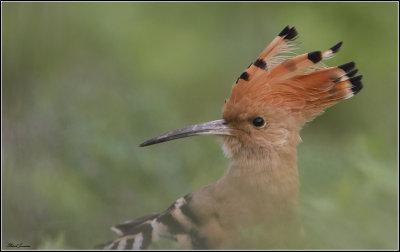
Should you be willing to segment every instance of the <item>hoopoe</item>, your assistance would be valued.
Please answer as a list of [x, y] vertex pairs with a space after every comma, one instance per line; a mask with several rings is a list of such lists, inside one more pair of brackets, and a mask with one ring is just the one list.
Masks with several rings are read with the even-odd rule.
[[[357, 71], [353, 62], [334, 67], [326, 67], [320, 62], [338, 52], [342, 41], [324, 52], [316, 51], [292, 57], [283, 55], [292, 52], [295, 48], [294, 40], [297, 36], [296, 28], [286, 26], [249, 67], [241, 74], [232, 88], [230, 98], [226, 100], [223, 109], [223, 119], [194, 125], [163, 134], [142, 143], [141, 147], [190, 136], [205, 135], [217, 135], [223, 138], [223, 152], [231, 159], [229, 168], [222, 177], [216, 182], [178, 199], [165, 211], [146, 216], [111, 227], [121, 237], [103, 247], [106, 249], [146, 249], [153, 242], [162, 237], [173, 239], [186, 249], [257, 248], [298, 248], [304, 245], [304, 235], [298, 211], [299, 199], [299, 185], [296, 148], [301, 140], [299, 133], [302, 126], [316, 116], [322, 113], [324, 109], [342, 100], [350, 98], [362, 89], [361, 75], [354, 77]], [[250, 237], [253, 229], [258, 231], [259, 238]]]

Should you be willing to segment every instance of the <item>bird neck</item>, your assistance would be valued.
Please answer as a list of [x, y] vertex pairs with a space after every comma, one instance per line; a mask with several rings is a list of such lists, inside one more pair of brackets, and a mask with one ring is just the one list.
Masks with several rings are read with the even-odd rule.
[[225, 138], [224, 150], [227, 155], [231, 157], [231, 161], [230, 166], [222, 178], [213, 185], [212, 195], [216, 198], [216, 202], [222, 202], [224, 213], [229, 212], [227, 223], [231, 220], [238, 224], [238, 230], [255, 225], [261, 228], [262, 232], [266, 236], [271, 238], [270, 241], [279, 241], [281, 237], [288, 238], [289, 242], [297, 241], [300, 236], [301, 230], [301, 217], [299, 211], [299, 184], [297, 166], [297, 145], [300, 141], [298, 134], [291, 136], [284, 146], [276, 146], [270, 145], [265, 148], [246, 146], [242, 146], [237, 138]]
[[239, 183], [241, 187], [253, 189], [258, 192], [264, 193], [266, 197], [272, 200], [277, 199], [290, 202], [298, 202], [298, 197], [299, 185], [297, 163], [297, 146], [300, 141], [299, 135], [295, 136], [283, 146], [270, 146], [263, 148], [252, 149], [246, 148], [241, 151], [235, 152], [231, 160], [230, 166], [224, 176], [224, 180], [229, 181], [233, 184]]

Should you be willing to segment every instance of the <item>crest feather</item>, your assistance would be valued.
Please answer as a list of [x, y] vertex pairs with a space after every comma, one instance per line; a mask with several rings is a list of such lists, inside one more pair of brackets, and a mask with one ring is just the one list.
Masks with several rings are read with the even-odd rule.
[[334, 67], [326, 67], [321, 61], [332, 57], [344, 43], [340, 42], [325, 51], [315, 51], [292, 57], [282, 54], [287, 53], [293, 54], [293, 50], [295, 49], [293, 41], [296, 37], [298, 33], [294, 27], [286, 26], [272, 41], [262, 52], [254, 62], [250, 65], [246, 71], [242, 73], [232, 88], [230, 99], [225, 102], [224, 113], [233, 114], [227, 110], [238, 110], [238, 104], [242, 107], [255, 107], [246, 103], [257, 103], [257, 106], [274, 106], [298, 113], [303, 118], [307, 120], [319, 113], [325, 108], [340, 101], [351, 97], [357, 93], [362, 89], [361, 76], [353, 77], [357, 71], [352, 69], [356, 66], [353, 62]]

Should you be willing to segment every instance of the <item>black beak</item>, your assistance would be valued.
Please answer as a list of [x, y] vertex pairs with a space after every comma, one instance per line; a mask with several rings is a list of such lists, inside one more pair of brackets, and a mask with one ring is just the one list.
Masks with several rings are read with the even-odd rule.
[[209, 122], [202, 123], [190, 126], [180, 129], [168, 132], [148, 140], [139, 145], [142, 147], [168, 141], [181, 138], [192, 136], [203, 135], [231, 135], [231, 130], [226, 124], [225, 120], [217, 120]]

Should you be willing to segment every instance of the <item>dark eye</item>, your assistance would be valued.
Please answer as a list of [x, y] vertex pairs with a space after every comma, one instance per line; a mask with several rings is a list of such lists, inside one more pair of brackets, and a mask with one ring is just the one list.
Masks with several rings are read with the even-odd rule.
[[252, 124], [257, 127], [261, 127], [265, 125], [265, 122], [263, 118], [259, 117], [255, 118], [252, 123]]

